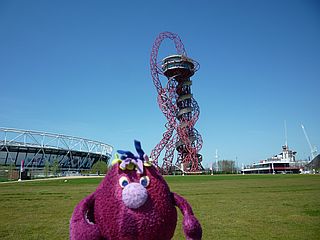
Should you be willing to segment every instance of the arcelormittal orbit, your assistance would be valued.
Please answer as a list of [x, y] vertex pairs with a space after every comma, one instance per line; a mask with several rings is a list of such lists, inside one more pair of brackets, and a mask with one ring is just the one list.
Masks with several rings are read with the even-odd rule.
[[[167, 119], [167, 123], [165, 124], [166, 130], [161, 141], [155, 147], [151, 153], [151, 157], [162, 170], [164, 174], [169, 174], [177, 168], [185, 172], [195, 173], [203, 169], [201, 165], [202, 157], [199, 152], [202, 147], [202, 140], [201, 136], [195, 128], [195, 124], [199, 116], [199, 107], [191, 92], [192, 81], [190, 79], [199, 68], [199, 64], [187, 56], [184, 46], [178, 35], [170, 32], [162, 32], [156, 39], [153, 45], [150, 62], [151, 72], [152, 78], [158, 94], [158, 103], [161, 110]], [[169, 56], [158, 62], [158, 53], [160, 45], [164, 39], [169, 39], [173, 41], [175, 45], [177, 53]], [[164, 75], [167, 79], [165, 86], [163, 87], [159, 78], [160, 75]], [[158, 158], [165, 148], [163, 161], [161, 166]], [[177, 160], [173, 163], [175, 151], [177, 149]]]

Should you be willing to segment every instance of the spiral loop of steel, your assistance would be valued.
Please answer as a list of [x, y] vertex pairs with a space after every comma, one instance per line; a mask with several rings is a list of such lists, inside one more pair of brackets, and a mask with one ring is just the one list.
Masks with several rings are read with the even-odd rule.
[[[157, 99], [159, 107], [167, 119], [167, 123], [165, 124], [166, 130], [161, 140], [151, 152], [151, 157], [162, 170], [163, 173], [167, 174], [174, 170], [174, 167], [177, 167], [184, 172], [196, 172], [202, 170], [201, 161], [202, 157], [199, 153], [202, 147], [202, 137], [194, 127], [199, 117], [200, 110], [198, 105], [191, 93], [191, 81], [190, 77], [199, 69], [199, 64], [195, 61], [187, 57], [183, 43], [177, 34], [169, 32], [163, 32], [158, 35], [153, 45], [150, 61], [150, 66], [152, 79], [157, 91], [158, 95]], [[166, 38], [174, 42], [177, 54], [168, 57], [160, 63], [158, 61], [158, 53], [161, 44]], [[162, 86], [160, 79], [160, 75], [167, 76], [167, 82]], [[165, 150], [162, 166], [159, 160], [159, 156], [163, 150]], [[173, 164], [175, 151], [177, 149], [177, 161]]]

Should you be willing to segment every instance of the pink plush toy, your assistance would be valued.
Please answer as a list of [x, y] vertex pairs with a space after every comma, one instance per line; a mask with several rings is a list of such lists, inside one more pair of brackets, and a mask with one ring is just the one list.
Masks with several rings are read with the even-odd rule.
[[100, 239], [109, 240], [168, 240], [173, 237], [177, 221], [177, 212], [175, 206], [179, 208], [183, 215], [183, 228], [186, 239], [201, 239], [202, 235], [202, 230], [200, 224], [194, 215], [191, 207], [187, 201], [176, 193], [171, 193], [169, 187], [157, 170], [151, 163], [146, 155], [141, 148], [140, 142], [135, 141], [135, 146], [139, 156], [136, 156], [128, 151], [118, 151], [121, 155], [120, 160], [117, 155], [113, 162], [113, 166], [96, 190], [96, 191], [81, 201], [74, 210], [70, 223], [70, 240], [96, 240]]

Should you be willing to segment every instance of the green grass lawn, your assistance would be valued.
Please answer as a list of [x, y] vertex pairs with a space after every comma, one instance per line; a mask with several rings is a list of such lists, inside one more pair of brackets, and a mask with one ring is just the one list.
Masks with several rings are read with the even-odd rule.
[[[185, 197], [190, 203], [203, 228], [203, 239], [320, 239], [320, 175], [233, 175], [225, 176], [173, 176], [165, 177], [172, 191], [176, 192]], [[69, 219], [76, 204], [87, 195], [95, 190], [102, 178], [97, 179], [76, 179], [70, 180], [66, 183], [62, 180], [53, 180], [47, 181], [4, 183], [0, 184], [0, 239], [68, 239]], [[180, 214], [174, 239], [184, 239], [181, 227], [181, 216]]]

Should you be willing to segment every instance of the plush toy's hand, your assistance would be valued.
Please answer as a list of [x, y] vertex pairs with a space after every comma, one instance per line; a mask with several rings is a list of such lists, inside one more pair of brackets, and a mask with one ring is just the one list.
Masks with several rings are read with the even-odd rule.
[[177, 206], [181, 211], [183, 216], [183, 220], [182, 224], [183, 226], [183, 230], [187, 240], [200, 240], [202, 237], [202, 230], [201, 226], [199, 222], [194, 215], [191, 207], [187, 201], [182, 197], [175, 193], [173, 193], [174, 201]]
[[183, 229], [187, 240], [200, 240], [202, 236], [202, 231], [201, 226], [199, 222], [195, 217], [194, 215], [186, 215], [188, 216], [184, 216], [183, 223]]
[[70, 240], [101, 240], [102, 238], [100, 234], [100, 232], [96, 224], [94, 224], [94, 205], [95, 199], [94, 194], [91, 194], [80, 202], [76, 207], [73, 213], [72, 217], [70, 221]]

